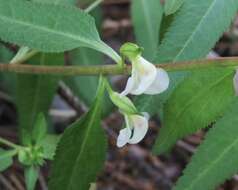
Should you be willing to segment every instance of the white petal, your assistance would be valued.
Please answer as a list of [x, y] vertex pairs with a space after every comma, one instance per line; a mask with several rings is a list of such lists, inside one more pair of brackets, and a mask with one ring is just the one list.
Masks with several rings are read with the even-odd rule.
[[140, 57], [134, 65], [133, 67], [135, 67], [135, 71], [133, 72], [132, 73], [132, 79], [135, 85], [136, 83], [137, 85], [137, 87], [133, 89], [132, 89], [130, 93], [135, 95], [139, 95], [145, 92], [151, 84], [152, 84], [156, 77], [157, 71], [155, 66], [151, 63], [146, 60], [142, 57]]
[[157, 74], [155, 79], [151, 85], [149, 86], [145, 92], [145, 94], [153, 95], [154, 94], [158, 94], [163, 92], [168, 88], [170, 79], [169, 78], [168, 74], [164, 69], [158, 68], [157, 70]]
[[133, 129], [134, 129], [132, 138], [130, 139], [129, 139], [128, 143], [133, 144], [135, 144], [139, 142], [143, 139], [146, 134], [148, 130], [148, 119], [142, 116], [138, 115], [131, 115], [130, 118], [131, 125], [133, 125]]
[[119, 135], [117, 139], [117, 145], [118, 147], [122, 147], [128, 143], [132, 133], [132, 131], [127, 127], [121, 130], [120, 131]]
[[129, 77], [127, 81], [127, 83], [124, 91], [120, 93], [120, 95], [125, 96], [127, 95], [137, 87], [136, 83], [133, 81], [132, 77]]
[[235, 75], [233, 79], [233, 83], [236, 96], [238, 96], [238, 70], [237, 70]]

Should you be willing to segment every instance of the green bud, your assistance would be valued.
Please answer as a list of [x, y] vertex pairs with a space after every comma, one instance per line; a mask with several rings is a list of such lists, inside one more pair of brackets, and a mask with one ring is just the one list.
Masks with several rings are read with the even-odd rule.
[[133, 43], [128, 42], [124, 44], [123, 44], [120, 49], [120, 52], [123, 57], [127, 57], [130, 61], [134, 61], [138, 56], [140, 56], [143, 50], [143, 48], [142, 48], [137, 45]]
[[110, 89], [109, 94], [111, 100], [123, 113], [128, 114], [133, 114], [138, 113], [137, 109], [136, 108], [130, 99], [125, 96], [121, 96], [119, 93], [115, 92], [112, 89], [111, 91]]

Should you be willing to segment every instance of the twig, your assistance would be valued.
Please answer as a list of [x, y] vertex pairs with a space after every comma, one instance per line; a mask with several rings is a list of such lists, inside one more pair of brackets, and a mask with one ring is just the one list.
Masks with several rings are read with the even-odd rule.
[[15, 189], [12, 185], [8, 180], [8, 179], [1, 174], [0, 175], [0, 182], [9, 190], [15, 190]]
[[39, 171], [39, 182], [42, 190], [48, 190], [47, 184], [45, 179], [41, 171]]
[[11, 173], [10, 178], [14, 184], [18, 189], [19, 190], [25, 190], [24, 186], [22, 184], [18, 178], [17, 179], [16, 175], [12, 174]]

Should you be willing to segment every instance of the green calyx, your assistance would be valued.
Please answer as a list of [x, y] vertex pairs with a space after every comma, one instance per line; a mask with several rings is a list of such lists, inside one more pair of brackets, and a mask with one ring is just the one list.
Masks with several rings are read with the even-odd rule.
[[110, 98], [114, 105], [116, 105], [119, 109], [119, 110], [125, 114], [131, 115], [129, 114], [135, 114], [139, 112], [137, 110], [133, 103], [128, 97], [120, 95], [120, 94], [112, 90], [112, 89], [109, 83], [107, 81], [106, 85], [107, 83], [106, 87]]
[[124, 44], [123, 44], [120, 49], [120, 52], [123, 58], [127, 58], [132, 62], [139, 56], [142, 54], [143, 48], [133, 43], [128, 42]]

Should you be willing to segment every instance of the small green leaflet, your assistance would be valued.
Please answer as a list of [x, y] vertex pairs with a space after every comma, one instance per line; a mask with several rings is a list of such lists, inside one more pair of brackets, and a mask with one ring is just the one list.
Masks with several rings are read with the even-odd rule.
[[72, 6], [64, 6], [53, 4], [44, 4], [25, 1], [13, 0], [0, 0], [0, 37], [2, 40], [24, 46], [44, 52], [61, 52], [79, 47], [88, 47], [104, 53], [113, 58], [117, 63], [120, 59], [117, 53], [103, 42], [101, 41], [95, 25], [94, 19], [83, 11]]
[[165, 0], [165, 14], [168, 15], [174, 14], [177, 10], [181, 7], [185, 0]]
[[55, 158], [51, 172], [49, 186], [49, 190], [88, 190], [90, 186], [90, 183], [95, 182], [97, 174], [102, 167], [106, 156], [107, 143], [105, 134], [103, 130], [100, 126], [100, 117], [102, 109], [102, 99], [104, 96], [105, 85], [104, 80], [100, 79], [98, 90], [95, 101], [88, 113], [69, 127], [65, 131], [58, 145]]
[[51, 160], [53, 160], [55, 154], [56, 148], [61, 136], [60, 135], [56, 135], [48, 134], [50, 135], [46, 135], [46, 136], [39, 144], [43, 149], [43, 158]]
[[17, 152], [14, 150], [5, 150], [1, 148], [0, 149], [0, 172], [4, 171], [5, 170], [12, 165], [13, 161], [12, 159], [13, 155]]
[[213, 122], [224, 113], [225, 109], [230, 105], [235, 96], [232, 79], [234, 75], [234, 71], [229, 69], [212, 69], [206, 70], [197, 71], [191, 74], [191, 75], [178, 85], [176, 89], [175, 89], [167, 102], [164, 107], [164, 118], [163, 123], [164, 125], [161, 129], [153, 150], [157, 155], [166, 151], [179, 139], [196, 131], [201, 128], [206, 127], [212, 122]]
[[146, 59], [152, 60], [154, 57], [157, 50], [157, 47], [159, 43], [159, 32], [161, 20], [162, 20], [163, 10], [162, 6], [159, 0], [133, 0], [132, 3], [131, 11], [133, 24], [138, 45], [139, 45], [144, 48], [143, 55]]
[[26, 168], [25, 169], [24, 174], [25, 172], [25, 181], [27, 190], [35, 190], [36, 183], [38, 178], [39, 172], [39, 168], [34, 166], [30, 166]]
[[238, 140], [237, 136], [238, 132], [238, 102], [236, 98], [231, 107], [227, 111], [223, 118], [219, 119], [215, 125], [208, 133], [205, 138], [204, 142], [199, 146], [195, 154], [192, 158], [190, 163], [187, 167], [184, 172], [184, 176], [179, 179], [176, 186], [173, 190], [211, 190], [215, 189], [218, 185], [222, 183], [227, 179], [228, 179], [238, 171]]

